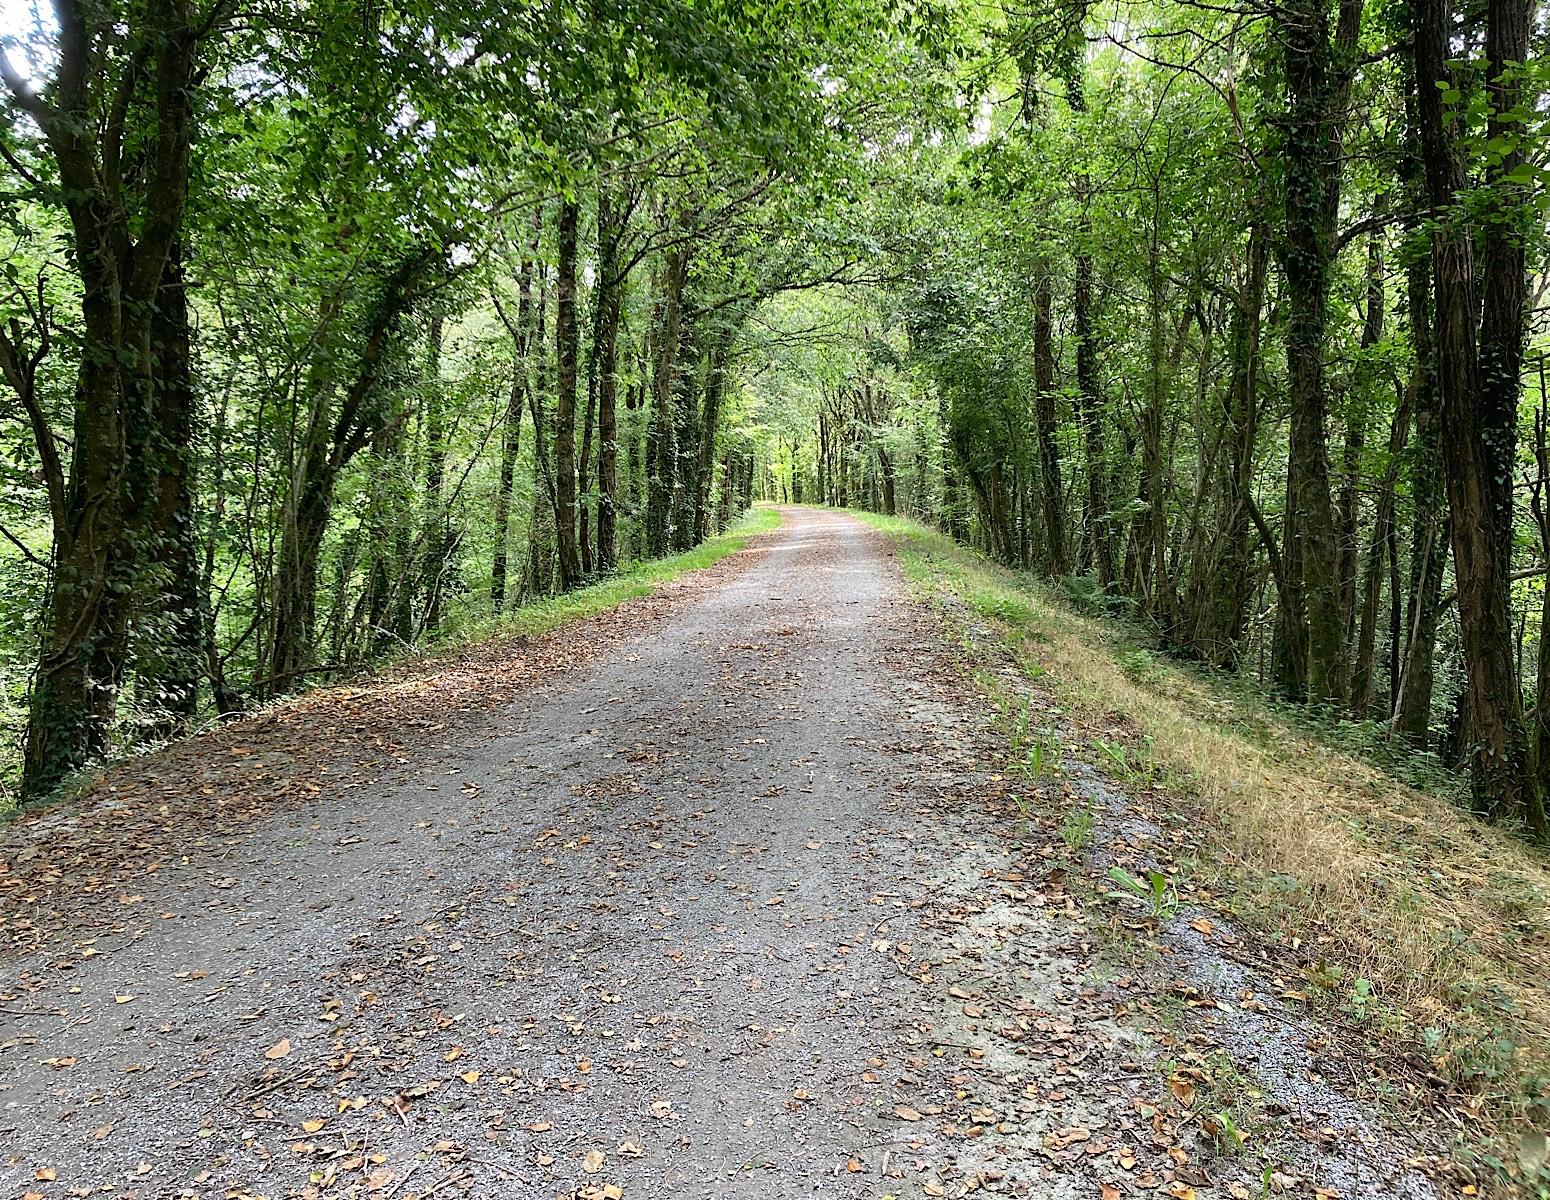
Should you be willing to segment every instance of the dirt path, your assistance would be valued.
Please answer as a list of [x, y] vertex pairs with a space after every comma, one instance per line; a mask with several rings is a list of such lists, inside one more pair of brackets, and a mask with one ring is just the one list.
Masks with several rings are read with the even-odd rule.
[[[939, 670], [940, 650], [873, 534], [840, 515], [791, 509], [784, 527], [707, 595], [581, 666], [553, 674], [437, 753], [421, 752], [396, 781], [349, 789], [261, 816], [242, 835], [200, 838], [185, 859], [124, 884], [116, 900], [147, 919], [69, 935], [0, 966], [0, 1192], [58, 1197], [104, 1188], [119, 1196], [881, 1197], [989, 1193], [1049, 1197], [1259, 1195], [1259, 1166], [1214, 1154], [1171, 1099], [1156, 1040], [1142, 1032], [1125, 981], [1100, 981], [1087, 916], [1043, 863], [1040, 835], [1002, 812], [979, 746], [983, 723]], [[1393, 1143], [1376, 1142], [1343, 1166], [1363, 1196], [1425, 1194]], [[1317, 1179], [1286, 1174], [1287, 1189], [1313, 1195]], [[25, 828], [2, 847], [14, 862]]]

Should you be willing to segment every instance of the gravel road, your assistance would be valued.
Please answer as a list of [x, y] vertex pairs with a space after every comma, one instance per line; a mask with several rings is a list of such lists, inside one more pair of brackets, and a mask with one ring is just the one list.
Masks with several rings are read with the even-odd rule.
[[[787, 509], [783, 526], [644, 630], [617, 632], [587, 663], [546, 672], [486, 719], [450, 728], [395, 772], [281, 807], [123, 884], [113, 899], [144, 919], [78, 930], [0, 964], [0, 1192], [16, 1195], [499, 1197], [658, 1198], [957, 1196], [972, 1192], [1050, 1197], [1229, 1195], [1238, 1172], [1157, 1122], [1169, 1095], [1149, 1040], [1131, 1026], [1124, 991], [1096, 982], [1090, 933], [1082, 909], [1031, 865], [1031, 833], [986, 800], [998, 792], [982, 754], [983, 716], [944, 669], [935, 627], [909, 602], [882, 539], [840, 514]], [[27, 823], [1, 846], [15, 862]], [[1391, 1194], [1370, 1175], [1362, 1195]]]

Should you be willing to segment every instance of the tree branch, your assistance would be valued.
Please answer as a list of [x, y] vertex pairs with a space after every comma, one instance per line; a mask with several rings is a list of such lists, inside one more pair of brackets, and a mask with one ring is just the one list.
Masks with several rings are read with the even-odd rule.
[[[56, 438], [36, 395], [36, 372], [51, 346], [46, 312], [33, 310], [31, 302], [24, 297], [38, 332], [38, 348], [33, 355], [25, 357], [21, 354], [22, 330], [20, 321], [13, 317], [9, 336], [0, 329], [0, 371], [16, 393], [29, 419], [42, 469], [56, 536], [65, 536], [68, 531], [65, 496], [66, 480]], [[42, 280], [39, 287], [41, 306]]]
[[[1508, 577], [1510, 582], [1516, 582], [1545, 575], [1550, 571], [1550, 564], [1542, 564], [1537, 566], [1520, 569], [1513, 572]], [[1438, 601], [1437, 610], [1441, 614], [1457, 602], [1458, 594], [1456, 590], [1443, 595]]]
[[34, 565], [46, 570], [49, 568], [49, 563], [39, 557], [34, 553], [15, 535], [3, 525], [0, 525], [0, 535], [13, 544], [21, 553], [25, 559]]
[[1276, 544], [1273, 534], [1252, 495], [1245, 491], [1243, 497], [1248, 514], [1259, 533], [1265, 548], [1278, 593], [1283, 603], [1286, 602], [1288, 581], [1279, 547]]
[[39, 94], [33, 91], [27, 79], [16, 70], [4, 47], [0, 45], [0, 77], [20, 108], [36, 119], [40, 125], [46, 126], [54, 118], [54, 111]]

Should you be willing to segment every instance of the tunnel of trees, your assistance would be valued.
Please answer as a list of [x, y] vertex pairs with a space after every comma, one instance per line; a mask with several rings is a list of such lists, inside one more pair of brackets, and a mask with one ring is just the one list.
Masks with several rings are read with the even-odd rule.
[[250, 5], [237, 0], [6, 0], [0, 162], [6, 258], [0, 289], [0, 774], [7, 793], [36, 800], [91, 764], [445, 637], [509, 608], [703, 541], [758, 498], [912, 514], [1063, 586], [1076, 603], [1142, 624], [1161, 646], [1466, 771], [1479, 812], [1543, 833], [1550, 776], [1550, 457], [1541, 308], [1546, 288], [1542, 20], [1530, 0], [1306, 0], [1005, 6], [875, 0], [569, 0], [388, 9], [351, 0]]
[[759, 378], [759, 495], [918, 516], [1012, 566], [1053, 579], [1076, 606], [1131, 622], [1164, 649], [1241, 680], [1395, 755], [1429, 754], [1461, 775], [1476, 811], [1545, 837], [1550, 768], [1550, 489], [1544, 327], [1546, 212], [1541, 14], [1532, 3], [1292, 3], [1098, 7], [999, 15], [979, 41], [982, 89], [961, 93], [958, 126], [885, 154], [869, 206], [883, 256], [879, 284], [776, 299], [765, 307], [767, 353]]

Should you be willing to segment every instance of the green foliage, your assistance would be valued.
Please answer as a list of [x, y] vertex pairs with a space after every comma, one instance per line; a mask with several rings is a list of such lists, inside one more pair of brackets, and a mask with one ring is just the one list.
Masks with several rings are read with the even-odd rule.
[[1119, 885], [1119, 889], [1105, 893], [1108, 899], [1143, 907], [1153, 920], [1166, 920], [1176, 912], [1179, 902], [1176, 888], [1161, 871], [1150, 870], [1144, 881], [1116, 864], [1107, 871], [1109, 879]]
[[1101, 587], [1097, 578], [1092, 575], [1069, 575], [1060, 580], [1063, 598], [1077, 611], [1087, 615], [1117, 617], [1124, 616], [1133, 611], [1133, 604], [1124, 597], [1113, 594]]
[[995, 590], [986, 589], [970, 592], [966, 598], [971, 608], [983, 617], [1019, 625], [1026, 624], [1032, 617], [1032, 608], [1026, 600]]
[[1092, 844], [1096, 819], [1095, 807], [1090, 802], [1074, 806], [1067, 810], [1058, 832], [1070, 851], [1074, 853], [1085, 850]]
[[661, 559], [640, 561], [624, 566], [617, 576], [573, 591], [523, 604], [497, 617], [453, 618], [438, 639], [438, 644], [456, 644], [509, 633], [535, 637], [564, 624], [606, 612], [633, 598], [651, 594], [659, 585], [694, 571], [702, 570], [743, 549], [751, 537], [778, 529], [781, 519], [778, 510], [760, 506], [728, 527], [726, 531], [690, 550]]

